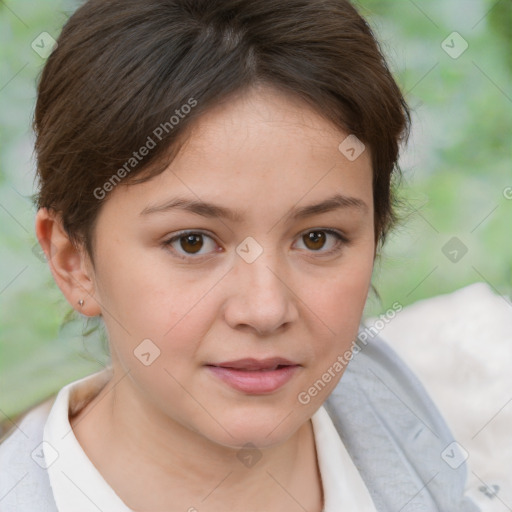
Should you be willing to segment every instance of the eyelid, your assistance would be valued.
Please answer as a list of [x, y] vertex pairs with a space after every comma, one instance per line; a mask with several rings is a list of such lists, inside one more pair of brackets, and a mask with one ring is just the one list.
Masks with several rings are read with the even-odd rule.
[[[341, 250], [340, 246], [350, 245], [351, 241], [343, 231], [332, 228], [315, 227], [301, 231], [297, 236], [299, 239], [306, 234], [312, 232], [322, 232], [330, 234], [337, 238], [337, 242], [334, 248], [333, 248], [328, 251], [308, 251], [312, 255], [318, 254], [316, 255], [324, 256], [339, 252]], [[189, 229], [180, 231], [165, 240], [163, 243], [165, 247], [170, 247], [173, 242], [186, 235], [196, 234], [206, 236], [212, 239], [216, 244], [215, 236], [209, 231], [201, 229], [195, 230]], [[190, 255], [184, 255], [171, 248], [170, 249], [178, 258], [191, 261], [202, 261], [203, 259], [211, 257], [211, 253], [196, 256]]]
[[174, 241], [178, 240], [183, 236], [195, 234], [199, 235], [206, 236], [211, 239], [218, 245], [213, 234], [205, 230], [199, 229], [197, 230], [189, 229], [180, 231], [168, 238], [164, 239], [163, 245], [176, 255], [180, 259], [192, 261], [202, 261], [204, 258], [211, 257], [211, 253], [197, 256], [189, 255], [185, 255], [180, 253], [172, 248], [171, 245]]
[[344, 246], [350, 245], [351, 241], [343, 231], [332, 228], [328, 228], [317, 227], [313, 228], [310, 228], [303, 231], [299, 234], [299, 239], [306, 234], [312, 232], [322, 232], [327, 233], [333, 235], [337, 238], [337, 242], [333, 248], [327, 251], [308, 251], [309, 255], [314, 255], [315, 257], [319, 257], [315, 255], [323, 256], [327, 256], [339, 253]]

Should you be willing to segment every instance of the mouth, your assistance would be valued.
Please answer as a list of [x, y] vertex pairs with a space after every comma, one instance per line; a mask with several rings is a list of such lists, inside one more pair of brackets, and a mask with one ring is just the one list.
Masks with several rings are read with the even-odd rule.
[[247, 358], [231, 361], [216, 363], [207, 366], [211, 366], [246, 371], [274, 371], [280, 368], [291, 366], [298, 366], [298, 364], [290, 360], [279, 357], [272, 357], [274, 358], [261, 359]]
[[216, 378], [238, 391], [248, 394], [268, 394], [273, 392], [284, 386], [298, 371], [301, 365], [282, 358], [271, 358], [263, 360], [258, 360], [249, 358], [232, 361], [205, 365]]
[[287, 367], [293, 365], [275, 365], [275, 366], [268, 368], [251, 369], [247, 368], [238, 368], [232, 367], [218, 366], [221, 368], [233, 369], [234, 370], [249, 372], [264, 372], [273, 371]]

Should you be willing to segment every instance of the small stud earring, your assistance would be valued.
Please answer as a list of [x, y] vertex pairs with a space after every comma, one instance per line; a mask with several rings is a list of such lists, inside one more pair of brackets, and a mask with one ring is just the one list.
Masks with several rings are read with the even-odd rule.
[[81, 298], [78, 302], [79, 306], [82, 307], [83, 307], [84, 303], [84, 300], [82, 299]]

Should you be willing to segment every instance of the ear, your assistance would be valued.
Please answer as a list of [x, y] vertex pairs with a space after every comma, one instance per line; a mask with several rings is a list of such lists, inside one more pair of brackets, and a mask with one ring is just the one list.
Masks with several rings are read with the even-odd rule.
[[42, 207], [36, 214], [35, 227], [36, 235], [47, 260], [55, 281], [71, 306], [79, 312], [88, 316], [96, 316], [102, 314], [98, 303], [95, 299], [95, 291], [93, 266], [84, 248], [75, 246], [69, 238], [63, 227], [61, 215]]

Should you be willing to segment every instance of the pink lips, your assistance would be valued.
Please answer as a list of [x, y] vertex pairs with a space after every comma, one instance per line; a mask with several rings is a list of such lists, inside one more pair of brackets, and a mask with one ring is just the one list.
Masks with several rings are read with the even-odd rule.
[[206, 365], [213, 374], [236, 390], [250, 394], [266, 394], [277, 390], [289, 381], [297, 371], [300, 365], [283, 358], [276, 357], [260, 360], [249, 358], [209, 365]]

